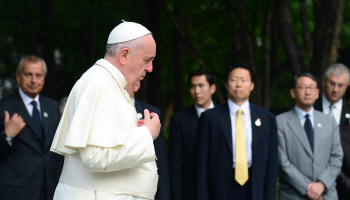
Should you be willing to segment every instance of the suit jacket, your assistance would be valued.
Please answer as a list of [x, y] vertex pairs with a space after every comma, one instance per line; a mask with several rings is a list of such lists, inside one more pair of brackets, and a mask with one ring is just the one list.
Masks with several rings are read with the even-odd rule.
[[349, 120], [345, 120], [344, 122], [339, 125], [340, 136], [340, 140], [341, 142], [344, 155], [343, 159], [343, 163], [341, 171], [337, 179], [337, 184], [336, 186], [338, 194], [339, 200], [348, 200], [350, 196], [350, 129]]
[[195, 197], [195, 172], [196, 174], [195, 165], [195, 155], [196, 135], [198, 120], [199, 119], [194, 104], [176, 114], [172, 117], [170, 126], [169, 143], [169, 166], [170, 170], [171, 190], [171, 195], [172, 199], [177, 200], [193, 200]]
[[2, 136], [0, 140], [0, 192], [2, 200], [11, 199], [22, 200], [33, 199], [39, 199], [40, 189], [43, 179], [43, 174], [45, 171], [45, 180], [47, 191], [47, 198], [52, 199], [57, 184], [61, 173], [63, 162], [63, 157], [54, 153], [50, 152], [50, 148], [60, 117], [58, 104], [53, 100], [41, 95], [39, 98], [43, 123], [44, 135], [44, 141], [41, 141], [37, 128], [32, 118], [29, 114], [20, 96], [18, 90], [16, 93], [1, 100], [0, 103], [0, 131], [4, 131], [4, 111], [7, 110], [12, 118], [13, 113], [18, 113], [24, 120], [26, 124], [24, 128], [12, 141], [12, 146], [9, 146], [6, 140]]
[[[154, 146], [157, 158], [156, 163], [157, 163], [159, 179], [158, 183], [157, 190], [155, 197], [156, 200], [169, 200], [170, 198], [170, 185], [169, 174], [168, 161], [166, 147], [164, 135], [162, 129], [161, 130], [158, 137], [154, 141]], [[143, 117], [144, 111], [146, 109], [147, 109], [151, 112], [157, 113], [160, 118], [160, 110], [157, 108], [151, 105], [138, 101], [135, 99], [135, 106], [137, 113], [141, 113]]]
[[[235, 182], [234, 176], [233, 161], [232, 131], [230, 114], [228, 102], [203, 113], [199, 120], [197, 135], [197, 150], [196, 154], [197, 176], [197, 199], [200, 200], [229, 200], [237, 199], [232, 191], [232, 187]], [[278, 167], [278, 148], [277, 129], [275, 116], [271, 113], [264, 109], [255, 105], [250, 104], [252, 131], [252, 156], [251, 177], [249, 177], [252, 182], [251, 186], [252, 200], [265, 200], [276, 199], [276, 187]], [[255, 123], [260, 118], [261, 125]]]
[[340, 171], [342, 164], [343, 153], [340, 143], [338, 126], [334, 118], [315, 110], [314, 113], [314, 150], [312, 151], [306, 133], [294, 108], [289, 111], [281, 114], [277, 116], [279, 147], [279, 162], [280, 170], [279, 199], [308, 199], [306, 196], [307, 187], [310, 183], [320, 181], [325, 185], [325, 191], [322, 196], [324, 200], [333, 200], [337, 199], [337, 192], [335, 188], [335, 181]]
[[[350, 114], [350, 108], [348, 106], [346, 101], [344, 99], [343, 102], [340, 121], [339, 125], [340, 124], [348, 119], [350, 119], [346, 117], [346, 114]], [[318, 98], [314, 104], [314, 109], [315, 109], [319, 111], [323, 112], [322, 100], [322, 96]]]

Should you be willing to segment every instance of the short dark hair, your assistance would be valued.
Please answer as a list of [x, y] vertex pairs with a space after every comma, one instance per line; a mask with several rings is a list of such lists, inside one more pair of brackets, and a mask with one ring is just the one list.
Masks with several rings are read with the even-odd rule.
[[318, 87], [318, 83], [317, 79], [312, 73], [304, 72], [302, 73], [300, 73], [294, 76], [293, 79], [291, 86], [291, 89], [295, 89], [299, 78], [304, 77], [308, 77], [312, 79], [312, 80], [316, 82], [317, 87]]
[[239, 63], [235, 64], [231, 66], [226, 70], [225, 77], [225, 82], [227, 83], [230, 73], [234, 70], [238, 68], [242, 68], [248, 70], [250, 74], [251, 79], [251, 83], [252, 81], [254, 84], [255, 79], [255, 75], [250, 65], [249, 65], [245, 63]]
[[210, 86], [214, 84], [216, 84], [216, 79], [215, 75], [211, 73], [208, 69], [204, 68], [201, 68], [193, 71], [189, 74], [188, 83], [189, 87], [191, 84], [191, 78], [194, 76], [205, 75], [206, 77], [206, 79]]

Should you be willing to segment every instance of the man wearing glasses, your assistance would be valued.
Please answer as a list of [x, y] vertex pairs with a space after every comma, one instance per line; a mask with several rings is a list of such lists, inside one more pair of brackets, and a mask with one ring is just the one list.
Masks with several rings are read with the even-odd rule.
[[345, 93], [346, 89], [349, 84], [349, 71], [347, 67], [342, 64], [337, 63], [332, 65], [326, 70], [323, 81], [323, 85], [324, 91], [321, 98], [320, 98], [315, 102], [314, 107], [317, 110], [334, 117], [338, 125], [346, 120], [350, 118], [350, 110], [345, 100], [344, 102], [342, 98]]
[[319, 200], [331, 200], [338, 199], [336, 188], [336, 179], [341, 170], [343, 153], [339, 137], [339, 128], [334, 118], [321, 112], [317, 111], [312, 107], [319, 95], [319, 91], [316, 78], [311, 73], [303, 73], [294, 77], [290, 92], [296, 103], [295, 107], [288, 111], [277, 116], [278, 135], [279, 145], [278, 151], [279, 157], [280, 178], [279, 187], [279, 199], [287, 199], [300, 200], [304, 199]]

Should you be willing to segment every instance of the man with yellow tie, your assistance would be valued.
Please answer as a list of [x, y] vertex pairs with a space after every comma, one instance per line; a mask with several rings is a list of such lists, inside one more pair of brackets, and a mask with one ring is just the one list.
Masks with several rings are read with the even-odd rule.
[[225, 86], [228, 92], [228, 102], [203, 113], [199, 121], [197, 133], [197, 149], [196, 153], [197, 173], [197, 200], [217, 200], [265, 200], [276, 199], [276, 187], [278, 167], [278, 149], [277, 128], [275, 116], [263, 108], [257, 106], [249, 102], [249, 96], [254, 87], [254, 74], [250, 66], [244, 63], [240, 63], [228, 68], [225, 79], [226, 81]]

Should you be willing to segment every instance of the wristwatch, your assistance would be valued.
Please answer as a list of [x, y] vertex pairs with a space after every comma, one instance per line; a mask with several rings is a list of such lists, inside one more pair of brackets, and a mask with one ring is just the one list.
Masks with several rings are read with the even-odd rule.
[[12, 137], [8, 135], [7, 136], [3, 130], [1, 133], [1, 134], [6, 140], [9, 145], [12, 146]]

